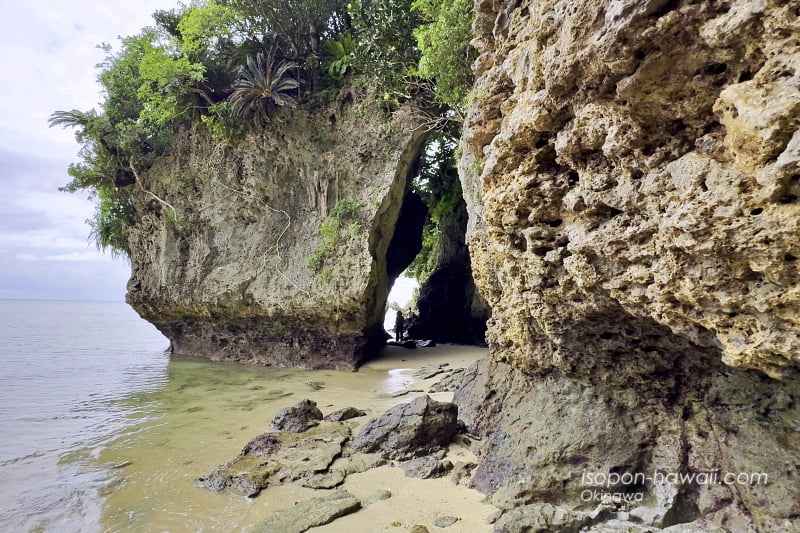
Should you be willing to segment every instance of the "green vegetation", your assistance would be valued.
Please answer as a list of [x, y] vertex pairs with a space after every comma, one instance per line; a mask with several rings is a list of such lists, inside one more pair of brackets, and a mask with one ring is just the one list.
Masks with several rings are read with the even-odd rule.
[[477, 57], [475, 50], [468, 45], [472, 37], [472, 26], [474, 19], [473, 0], [414, 0], [412, 8], [422, 14], [424, 22], [413, 31], [421, 53], [417, 73], [422, 78], [435, 79], [435, 95], [437, 99], [459, 113], [463, 113], [465, 101], [474, 81], [470, 66]]
[[[427, 102], [434, 121], [440, 121], [450, 137], [458, 137], [458, 118], [467, 90], [472, 81], [469, 66], [473, 56], [468, 44], [472, 19], [471, 1], [455, 0], [196, 0], [189, 6], [154, 12], [154, 25], [122, 39], [116, 51], [108, 44], [100, 45], [107, 55], [99, 67], [99, 79], [105, 96], [99, 110], [53, 112], [50, 125], [76, 128], [81, 161], [71, 166], [66, 191], [89, 189], [98, 205], [91, 227], [97, 246], [122, 254], [128, 253], [127, 229], [140, 218], [132, 201], [134, 188], [144, 188], [139, 179], [157, 158], [165, 154], [177, 132], [188, 127], [205, 129], [213, 138], [234, 143], [250, 128], [267, 128], [279, 109], [317, 100], [352, 74], [362, 83], [375, 88], [389, 111], [411, 96]], [[147, 191], [166, 211], [163, 218], [175, 220], [177, 213], [168, 202]]]
[[291, 90], [299, 88], [299, 82], [288, 75], [289, 70], [298, 68], [296, 63], [284, 60], [276, 65], [272, 51], [265, 57], [262, 53], [258, 53], [255, 58], [248, 56], [246, 65], [240, 69], [239, 78], [234, 84], [234, 90], [228, 99], [236, 116], [251, 116], [255, 127], [261, 127], [268, 123], [276, 108], [284, 106], [293, 107], [297, 105], [296, 101], [290, 94]]
[[335, 39], [330, 39], [325, 42], [326, 50], [329, 56], [327, 62], [326, 71], [331, 78], [338, 81], [343, 79], [345, 75], [352, 65], [357, 45], [357, 43], [349, 33], [343, 33]]
[[367, 204], [349, 199], [343, 199], [338, 201], [331, 211], [330, 216], [321, 224], [319, 233], [321, 238], [320, 242], [307, 260], [306, 265], [315, 270], [319, 270], [328, 258], [334, 255], [337, 251], [341, 229], [345, 221], [351, 221], [347, 229], [348, 233], [351, 238], [357, 237], [360, 224], [352, 219], [356, 218], [361, 210]]
[[428, 207], [429, 215], [423, 228], [423, 236], [422, 249], [407, 270], [407, 274], [417, 279], [420, 283], [424, 283], [430, 276], [436, 266], [436, 248], [440, 232], [440, 224], [444, 218], [454, 213], [463, 196], [456, 166], [456, 146], [454, 141], [447, 136], [441, 135], [429, 141], [423, 154], [419, 172], [412, 181], [412, 188], [423, 200]]

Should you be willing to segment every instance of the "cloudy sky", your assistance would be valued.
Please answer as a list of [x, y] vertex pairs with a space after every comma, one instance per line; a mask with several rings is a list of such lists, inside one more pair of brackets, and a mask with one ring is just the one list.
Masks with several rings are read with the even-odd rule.
[[126, 260], [103, 255], [87, 240], [89, 229], [84, 221], [93, 214], [93, 204], [83, 195], [58, 192], [58, 188], [68, 181], [66, 170], [69, 164], [77, 161], [78, 145], [71, 130], [49, 129], [46, 120], [54, 110], [89, 109], [97, 106], [101, 97], [94, 67], [104, 55], [95, 46], [105, 41], [116, 46], [119, 36], [137, 33], [141, 27], [152, 24], [151, 13], [158, 9], [172, 9], [177, 0], [27, 0], [7, 5], [0, 23], [0, 152], [0, 298], [123, 300], [130, 267]]

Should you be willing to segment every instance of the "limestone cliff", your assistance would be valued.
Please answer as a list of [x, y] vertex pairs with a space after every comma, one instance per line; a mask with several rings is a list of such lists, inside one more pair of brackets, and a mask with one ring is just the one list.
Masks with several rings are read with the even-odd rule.
[[[408, 181], [424, 138], [421, 115], [410, 104], [390, 114], [359, 91], [345, 88], [331, 103], [306, 104], [296, 109], [283, 111], [262, 131], [231, 145], [213, 140], [201, 132], [186, 132], [174, 141], [171, 152], [140, 177], [141, 190], [136, 196], [136, 207], [142, 218], [130, 232], [132, 276], [128, 286], [128, 301], [143, 317], [157, 326], [171, 340], [173, 352], [281, 366], [326, 367], [355, 367], [383, 338], [382, 323], [386, 296], [392, 280], [414, 257], [389, 249], [408, 189]], [[336, 218], [336, 204], [347, 206], [346, 216]], [[408, 237], [394, 239], [407, 249]]]
[[[492, 358], [470, 371], [456, 400], [469, 427], [485, 436], [475, 485], [495, 495], [495, 505], [517, 510], [497, 526], [499, 531], [515, 531], [513, 523], [550, 523], [552, 532], [617, 516], [636, 530], [691, 523], [700, 530], [712, 523], [731, 531], [790, 531], [800, 521], [800, 271], [800, 11], [796, 2], [769, 0], [696, 1], [684, 0], [476, 0], [476, 94], [465, 126], [460, 172], [470, 215], [468, 240], [476, 283], [493, 310], [487, 335]], [[566, 514], [593, 510], [599, 503], [583, 500], [584, 472], [652, 473], [655, 468], [662, 472], [768, 472], [769, 484], [648, 483], [602, 487], [612, 492], [643, 493], [646, 499], [629, 515], [625, 504], [610, 502], [602, 513], [557, 524], [542, 517], [542, 501], [566, 508]]]
[[438, 343], [448, 343], [481, 345], [485, 343], [486, 322], [490, 313], [486, 303], [477, 291], [472, 276], [469, 252], [465, 242], [465, 238], [468, 216], [465, 203], [461, 199], [452, 211], [441, 216], [437, 226], [437, 239], [432, 253], [433, 267], [429, 278], [421, 285], [417, 302], [418, 315], [414, 316], [408, 329], [409, 337], [417, 339], [430, 339]]

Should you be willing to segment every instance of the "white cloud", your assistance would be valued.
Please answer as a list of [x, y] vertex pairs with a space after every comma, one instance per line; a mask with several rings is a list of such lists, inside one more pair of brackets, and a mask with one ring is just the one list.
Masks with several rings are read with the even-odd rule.
[[56, 190], [68, 181], [66, 167], [77, 159], [78, 145], [71, 130], [48, 129], [47, 119], [54, 110], [96, 108], [101, 98], [95, 66], [104, 56], [95, 46], [106, 41], [118, 47], [118, 36], [132, 35], [153, 22], [151, 16], [156, 9], [171, 9], [177, 5], [177, 0], [140, 0], [136, 2], [121, 0], [27, 0], [7, 9], [0, 21], [0, 75], [3, 94], [0, 103], [0, 212], [0, 298], [35, 298], [122, 299], [130, 266], [124, 261], [113, 261], [87, 244], [88, 228], [84, 221], [92, 216], [93, 207], [84, 195], [72, 195]]
[[51, 255], [18, 254], [17, 259], [24, 261], [50, 261], [73, 262], [100, 262], [107, 263], [108, 261], [107, 257], [99, 254], [95, 251], [87, 251], [85, 252], [73, 252], [61, 254]]

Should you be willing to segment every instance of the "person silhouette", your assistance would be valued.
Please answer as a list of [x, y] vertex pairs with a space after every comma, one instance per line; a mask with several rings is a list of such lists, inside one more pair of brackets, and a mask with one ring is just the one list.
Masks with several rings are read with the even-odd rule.
[[394, 330], [395, 332], [396, 342], [401, 342], [403, 338], [404, 334], [405, 319], [402, 312], [398, 310], [396, 313], [396, 317]]

